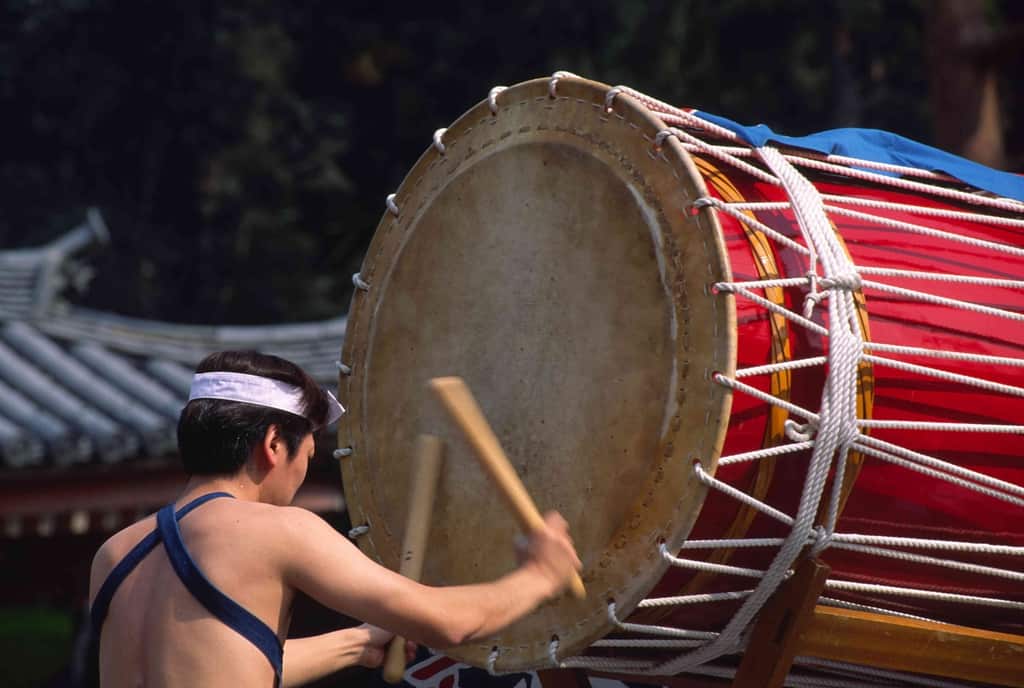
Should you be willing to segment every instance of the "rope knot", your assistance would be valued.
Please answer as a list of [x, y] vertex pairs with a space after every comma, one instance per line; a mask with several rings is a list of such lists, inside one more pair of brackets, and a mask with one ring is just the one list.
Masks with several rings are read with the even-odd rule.
[[786, 437], [795, 442], [804, 442], [813, 440], [817, 432], [818, 428], [817, 423], [812, 420], [804, 424], [799, 424], [791, 419], [787, 419], [784, 424], [785, 432]]
[[803, 316], [809, 320], [812, 316], [815, 306], [819, 305], [824, 298], [827, 298], [828, 292], [819, 292], [819, 276], [812, 270], [804, 274], [808, 281], [808, 291], [804, 299]]
[[860, 275], [856, 272], [849, 272], [834, 275], [821, 280], [821, 285], [826, 288], [831, 289], [837, 289], [849, 291], [856, 291], [861, 289], [862, 283]]
[[833, 534], [826, 529], [823, 525], [819, 525], [814, 528], [814, 543], [811, 549], [811, 556], [816, 557], [831, 546], [833, 539]]

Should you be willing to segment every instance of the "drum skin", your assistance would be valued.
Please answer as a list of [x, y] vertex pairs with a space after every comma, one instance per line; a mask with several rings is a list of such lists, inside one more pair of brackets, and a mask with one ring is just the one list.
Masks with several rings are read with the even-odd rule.
[[573, 81], [552, 98], [543, 79], [502, 92], [496, 114], [485, 101], [464, 115], [443, 135], [444, 152], [432, 147], [409, 174], [393, 199], [400, 213], [385, 215], [369, 248], [360, 275], [370, 287], [354, 297], [341, 361], [352, 368], [339, 392], [349, 412], [339, 425], [339, 446], [353, 448], [341, 471], [352, 522], [371, 526], [358, 545], [387, 566], [398, 569], [415, 437], [428, 431], [445, 439], [445, 455], [422, 581], [436, 585], [475, 583], [495, 578], [515, 568], [515, 520], [425, 386], [432, 377], [458, 375], [466, 380], [539, 510], [557, 510], [567, 519], [582, 562], [587, 598], [554, 600], [489, 641], [444, 650], [453, 657], [482, 667], [498, 646], [498, 672], [547, 665], [550, 641], [557, 636], [561, 652], [579, 652], [611, 629], [606, 610], [609, 599], [631, 609], [659, 579], [666, 568], [657, 544], [678, 547], [694, 521], [706, 491], [691, 471], [694, 460], [713, 473], [729, 415], [730, 392], [709, 382], [715, 371], [731, 371], [735, 356], [732, 298], [713, 294], [708, 285], [730, 277], [720, 236], [709, 213], [691, 214], [688, 207], [704, 190], [689, 158], [676, 142], [652, 146], [661, 124], [640, 105], [624, 99], [606, 112], [602, 85]]
[[[724, 214], [690, 207], [703, 195], [730, 201], [785, 201], [785, 192], [709, 157], [687, 154], [673, 137], [655, 144], [661, 121], [623, 94], [606, 103], [607, 86], [578, 79], [559, 80], [554, 98], [547, 78], [515, 86], [464, 114], [418, 162], [395, 195], [398, 214], [385, 213], [360, 272], [370, 287], [354, 296], [342, 359], [353, 371], [342, 378], [341, 397], [350, 412], [339, 425], [339, 445], [353, 449], [341, 468], [352, 523], [371, 526], [358, 543], [368, 554], [397, 570], [416, 435], [427, 431], [444, 437], [446, 454], [423, 580], [436, 585], [479, 582], [512, 570], [515, 522], [426, 388], [427, 379], [447, 374], [465, 378], [540, 510], [557, 509], [567, 518], [583, 561], [587, 600], [555, 600], [489, 641], [444, 650], [451, 657], [483, 667], [497, 647], [500, 672], [549, 666], [550, 639], [558, 637], [558, 657], [573, 655], [615, 629], [605, 614], [610, 599], [624, 618], [643, 597], [743, 588], [734, 577], [668, 570], [657, 550], [662, 541], [674, 552], [685, 538], [786, 537], [786, 528], [694, 480], [692, 461], [715, 473], [718, 457], [783, 444], [787, 412], [713, 382], [713, 373], [828, 354], [827, 339], [713, 287], [717, 282], [804, 276], [806, 259]], [[849, 461], [838, 531], [1024, 546], [1024, 509], [857, 453]], [[1024, 325], [942, 305], [916, 304], [867, 288], [855, 293], [865, 339], [890, 344], [1020, 358], [1024, 352]], [[859, 370], [859, 417], [954, 423], [1016, 424], [1024, 417], [1024, 398], [970, 387], [881, 365], [862, 364]], [[1024, 275], [1024, 259], [942, 239], [908, 234], [862, 220], [833, 216], [837, 234], [856, 265], [1013, 279]], [[1019, 582], [831, 549], [823, 554], [835, 578], [1024, 601]], [[879, 429], [871, 436], [1024, 486], [1024, 435]], [[715, 476], [792, 515], [801, 496], [809, 457], [806, 453], [720, 467]], [[950, 603], [829, 593], [854, 602], [1010, 633], [1024, 633], [1019, 611]], [[930, 195], [821, 175], [811, 178], [821, 193], [935, 209], [974, 210]], [[744, 380], [812, 411], [819, 406], [827, 369], [819, 366]], [[637, 611], [630, 621], [709, 630], [723, 627], [736, 605], [720, 602], [708, 607]], [[927, 285], [932, 293], [1024, 313], [1024, 296], [1019, 289], [938, 283]], [[1024, 388], [1024, 367], [900, 356], [903, 360]], [[929, 218], [929, 225], [962, 235], [1024, 247], [1020, 229]], [[748, 549], [687, 553], [689, 557], [764, 569], [774, 553]], [[791, 210], [758, 210], [756, 220], [801, 241]], [[762, 290], [765, 297], [800, 313], [806, 292], [806, 286]], [[1005, 556], [957, 554], [964, 562], [1016, 568]], [[906, 222], [919, 221], [912, 210], [875, 212]], [[888, 283], [920, 290], [921, 282], [887, 277]], [[827, 309], [819, 308], [813, 318], [827, 326]]]

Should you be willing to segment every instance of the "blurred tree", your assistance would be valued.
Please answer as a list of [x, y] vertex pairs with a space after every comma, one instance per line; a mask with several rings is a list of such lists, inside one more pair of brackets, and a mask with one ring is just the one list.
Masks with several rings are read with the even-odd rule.
[[[1019, 90], [1014, 83], [1000, 83], [1008, 65], [1024, 57], [1024, 24], [1005, 22], [994, 3], [983, 0], [936, 0], [929, 13], [927, 27], [927, 52], [931, 73], [931, 98], [935, 119], [936, 144], [956, 153], [994, 167], [1002, 168], [1008, 165], [1006, 140], [1008, 100]], [[1008, 90], [1009, 96], [1001, 95]]]
[[935, 6], [922, 0], [593, 0], [529, 0], [516, 4], [454, 0], [442, 9], [425, 3], [233, 0], [216, 3], [98, 0], [0, 0], [0, 107], [3, 113], [0, 166], [0, 246], [34, 245], [71, 227], [90, 204], [103, 209], [115, 243], [98, 258], [99, 277], [80, 303], [135, 316], [201, 323], [279, 322], [328, 317], [346, 311], [354, 273], [390, 193], [429, 143], [431, 135], [485, 96], [488, 88], [567, 69], [604, 82], [627, 84], [665, 100], [798, 134], [835, 126], [872, 126], [932, 142], [925, 57], [925, 14]]

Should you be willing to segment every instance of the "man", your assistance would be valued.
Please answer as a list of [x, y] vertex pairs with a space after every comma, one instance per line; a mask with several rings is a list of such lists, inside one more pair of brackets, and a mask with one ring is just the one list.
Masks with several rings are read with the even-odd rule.
[[[299, 685], [350, 665], [378, 666], [393, 632], [429, 646], [444, 647], [493, 634], [564, 589], [572, 572], [581, 568], [563, 519], [555, 513], [546, 516], [546, 528], [531, 535], [522, 566], [496, 581], [468, 586], [436, 587], [422, 585], [376, 564], [315, 514], [289, 505], [301, 484], [314, 451], [313, 432], [340, 417], [344, 409], [299, 368], [286, 360], [253, 352], [222, 352], [207, 357], [198, 367], [178, 428], [179, 451], [190, 479], [176, 503], [112, 536], [94, 556], [90, 585], [93, 639], [97, 641], [100, 681], [103, 688], [138, 687]], [[372, 624], [314, 637], [286, 640], [293, 597], [297, 590], [344, 614]]]

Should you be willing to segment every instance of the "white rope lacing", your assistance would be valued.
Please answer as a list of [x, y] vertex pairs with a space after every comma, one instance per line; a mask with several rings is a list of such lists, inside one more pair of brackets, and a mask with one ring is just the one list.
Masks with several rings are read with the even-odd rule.
[[[707, 195], [691, 204], [737, 221], [806, 261], [803, 276], [723, 282], [713, 285], [712, 293], [731, 294], [828, 340], [827, 355], [742, 368], [731, 376], [715, 373], [714, 382], [786, 411], [785, 441], [775, 446], [720, 457], [718, 466], [811, 455], [799, 505], [792, 516], [705, 471], [698, 461], [692, 467], [698, 481], [790, 528], [785, 538], [727, 538], [686, 541], [675, 554], [660, 542], [660, 556], [670, 566], [717, 574], [746, 586], [721, 592], [671, 596], [642, 600], [637, 609], [731, 602], [740, 606], [720, 633], [620, 621], [613, 601], [607, 609], [617, 637], [597, 641], [597, 648], [679, 648], [683, 654], [669, 660], [582, 656], [560, 659], [558, 666], [659, 675], [687, 674], [733, 677], [735, 669], [711, 664], [718, 658], [743, 650], [752, 619], [779, 585], [792, 574], [795, 561], [805, 547], [817, 554], [830, 548], [891, 561], [1024, 582], [1024, 569], [969, 561], [970, 556], [1024, 557], [1024, 548], [993, 543], [836, 532], [848, 455], [853, 451], [1024, 508], [1024, 487], [865, 434], [871, 430], [905, 429], [923, 431], [1024, 434], [1024, 426], [993, 423], [948, 423], [895, 418], [858, 418], [857, 380], [863, 365], [895, 369], [958, 386], [1011, 397], [1024, 397], [1024, 387], [923, 363], [928, 360], [1014, 367], [1024, 366], [1024, 358], [866, 341], [860, 326], [856, 296], [878, 294], [913, 305], [922, 303], [970, 312], [1013, 324], [1024, 319], [1024, 312], [975, 301], [977, 291], [958, 292], [956, 297], [906, 285], [957, 284], [981, 288], [1024, 291], [1024, 281], [1011, 274], [946, 274], [853, 264], [829, 219], [838, 216], [909, 235], [1014, 257], [1024, 256], [1024, 247], [949, 231], [949, 226], [998, 226], [1012, 230], [1024, 228], [1024, 202], [965, 191], [961, 182], [941, 173], [844, 157], [746, 147], [731, 131], [621, 85], [608, 92], [604, 105], [609, 111], [616, 97], [627, 95], [660, 115], [665, 127], [654, 140], [658, 148], [671, 136], [686, 150], [726, 164], [759, 181], [786, 189], [788, 201], [767, 203], [729, 202]], [[958, 202], [979, 211], [953, 210], [821, 193], [795, 168], [800, 167]], [[844, 580], [838, 573], [826, 581], [826, 590], [878, 599], [922, 599], [969, 606], [1022, 610], [1024, 602], [989, 596]], [[868, 686], [882, 681], [942, 688], [956, 683], [802, 657], [799, 662], [855, 678], [791, 674], [785, 686]], [[767, 375], [819, 367], [826, 378], [819, 408], [811, 409], [769, 393], [753, 382]], [[691, 551], [757, 547], [776, 551], [767, 570], [690, 558]], [[820, 604], [927, 621], [927, 617], [823, 595]], [[803, 312], [796, 312], [758, 292], [771, 288], [805, 290]], [[800, 232], [788, 235], [754, 217], [754, 212], [792, 212]], [[822, 498], [826, 505], [824, 523], [815, 524]], [[827, 308], [827, 318], [813, 316], [818, 308]], [[1005, 211], [1010, 215], [985, 214], [986, 209]], [[729, 143], [711, 143], [700, 136]]]
[[[1024, 212], [1024, 203], [1013, 199], [986, 196], [973, 192], [910, 180], [904, 177], [916, 177], [964, 186], [962, 182], [948, 176], [915, 169], [841, 156], [827, 156], [827, 160], [821, 160], [813, 153], [804, 151], [799, 154], [784, 155], [786, 160], [794, 164], [845, 177], [939, 197], [958, 202], [1016, 213]], [[694, 137], [694, 141], [687, 140], [681, 143], [690, 152], [706, 153], [720, 159], [730, 157], [740, 160], [746, 157], [756, 157], [756, 150], [746, 147], [716, 146]], [[702, 130], [708, 133], [724, 137], [720, 132], [727, 132], [733, 139], [737, 138], [732, 132], [706, 122], [695, 115], [689, 115], [687, 121], [666, 119], [666, 123], [677, 123], [688, 128]], [[868, 172], [868, 168], [903, 175], [898, 177]]]

